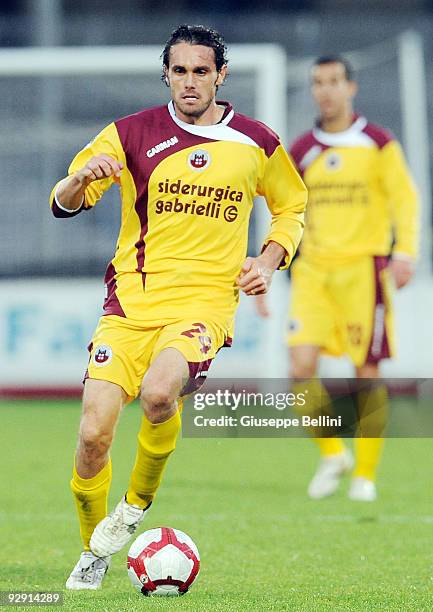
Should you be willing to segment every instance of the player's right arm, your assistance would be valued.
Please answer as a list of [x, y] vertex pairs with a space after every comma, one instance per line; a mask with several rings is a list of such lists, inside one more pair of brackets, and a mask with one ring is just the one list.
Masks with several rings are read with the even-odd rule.
[[92, 208], [102, 196], [105, 191], [109, 189], [113, 182], [120, 180], [122, 170], [126, 164], [125, 156], [115, 124], [110, 124], [90, 143], [76, 155], [69, 168], [67, 177], [57, 183], [51, 192], [50, 203], [54, 215], [58, 217], [65, 217], [77, 215], [82, 209]]
[[58, 185], [56, 193], [57, 202], [63, 207], [71, 211], [75, 211], [82, 206], [85, 198], [85, 193], [88, 186], [94, 181], [114, 176], [114, 180], [120, 177], [123, 164], [105, 154], [101, 154], [90, 159], [85, 166], [70, 176], [62, 180]]

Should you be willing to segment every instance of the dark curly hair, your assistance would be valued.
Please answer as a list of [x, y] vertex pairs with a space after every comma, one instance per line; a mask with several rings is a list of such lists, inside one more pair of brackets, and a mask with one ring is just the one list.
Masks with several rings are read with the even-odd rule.
[[171, 47], [180, 42], [185, 42], [194, 45], [201, 45], [209, 47], [214, 50], [216, 66], [218, 73], [224, 65], [228, 63], [227, 55], [227, 47], [223, 38], [217, 31], [211, 28], [207, 28], [202, 25], [189, 25], [183, 24], [176, 28], [171, 34], [165, 45], [163, 52], [161, 56], [163, 60], [163, 65], [167, 70], [169, 66], [169, 58]]

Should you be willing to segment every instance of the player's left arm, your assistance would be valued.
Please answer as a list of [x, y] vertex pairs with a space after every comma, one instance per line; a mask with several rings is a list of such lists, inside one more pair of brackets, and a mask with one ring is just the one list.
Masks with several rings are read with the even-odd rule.
[[265, 197], [267, 204], [272, 216], [270, 231], [264, 242], [263, 250], [260, 256], [254, 258], [248, 257], [243, 264], [238, 281], [238, 287], [248, 295], [265, 294], [269, 289], [274, 271], [288, 267], [295, 253], [303, 233], [304, 221], [304, 214], [307, 198], [307, 191], [303, 182], [289, 158], [284, 148], [279, 144], [270, 157], [266, 159], [263, 176], [258, 186], [257, 192]]
[[397, 288], [404, 287], [410, 280], [414, 272], [416, 259], [418, 251], [419, 229], [419, 211], [417, 191], [406, 162], [401, 147], [397, 141], [392, 140], [383, 147], [381, 154], [381, 171], [391, 211], [395, 242], [392, 254], [391, 271]]
[[266, 246], [261, 255], [257, 257], [247, 257], [243, 264], [238, 280], [238, 287], [248, 295], [258, 295], [266, 293], [269, 289], [274, 271], [279, 268], [281, 263], [286, 258], [286, 251], [281, 245], [271, 240]]

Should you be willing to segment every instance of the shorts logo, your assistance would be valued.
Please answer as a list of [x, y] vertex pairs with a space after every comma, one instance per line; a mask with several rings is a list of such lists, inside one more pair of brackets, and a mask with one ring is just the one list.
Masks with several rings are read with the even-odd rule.
[[[362, 326], [358, 324], [348, 324], [347, 327], [348, 334], [350, 343], [356, 346], [360, 346], [362, 342], [363, 333], [362, 332]], [[377, 320], [377, 315], [378, 313], [376, 309], [375, 318], [375, 323]], [[375, 355], [374, 348], [373, 344], [373, 355]], [[380, 345], [381, 343], [381, 338], [380, 339]], [[379, 350], [380, 353], [380, 347]]]
[[206, 150], [198, 149], [191, 153], [188, 157], [188, 163], [191, 168], [196, 171], [202, 171], [210, 165], [211, 161], [211, 156]]
[[211, 350], [212, 344], [212, 340], [210, 336], [206, 336], [201, 335], [203, 336], [199, 336], [199, 341], [201, 345], [201, 350], [200, 348], [201, 353], [206, 354]]
[[338, 170], [342, 165], [342, 161], [340, 155], [334, 152], [332, 152], [327, 156], [326, 161], [326, 166], [328, 170], [333, 170], [331, 171]]
[[101, 345], [96, 348], [94, 353], [93, 360], [94, 364], [98, 367], [107, 366], [112, 360], [113, 355], [111, 347], [107, 345]]

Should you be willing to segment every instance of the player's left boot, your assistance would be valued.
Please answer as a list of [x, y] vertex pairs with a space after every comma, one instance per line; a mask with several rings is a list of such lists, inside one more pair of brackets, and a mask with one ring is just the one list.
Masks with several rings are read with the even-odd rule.
[[311, 499], [321, 499], [329, 496], [335, 493], [338, 488], [343, 475], [352, 469], [354, 461], [352, 455], [347, 449], [341, 453], [322, 457], [316, 472], [308, 487], [308, 494]]
[[377, 496], [376, 487], [374, 482], [364, 477], [354, 477], [351, 483], [348, 495], [349, 499], [354, 501], [358, 501], [371, 502], [376, 500]]
[[132, 537], [143, 520], [149, 506], [144, 510], [137, 505], [129, 504], [124, 497], [116, 507], [113, 512], [100, 521], [93, 531], [90, 541], [90, 547], [93, 553], [99, 557], [105, 557], [120, 551]]
[[90, 551], [83, 551], [80, 556], [80, 558], [71, 573], [66, 582], [66, 588], [72, 590], [94, 590], [99, 589], [110, 564], [110, 557], [101, 558], [97, 557]]

